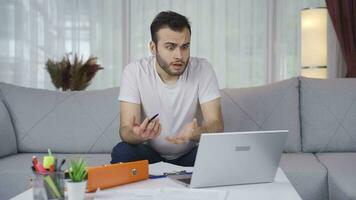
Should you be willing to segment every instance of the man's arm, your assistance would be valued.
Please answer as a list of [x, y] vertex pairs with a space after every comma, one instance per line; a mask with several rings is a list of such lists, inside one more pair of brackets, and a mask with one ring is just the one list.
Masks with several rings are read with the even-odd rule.
[[140, 118], [141, 108], [140, 104], [131, 103], [127, 102], [120, 101], [120, 131], [119, 129], [121, 139], [125, 142], [132, 144], [139, 144], [149, 139], [156, 138], [159, 134], [161, 129], [160, 126], [158, 118], [149, 123], [149, 118], [146, 118], [140, 125]]
[[224, 131], [224, 127], [222, 114], [221, 109], [221, 98], [217, 98], [217, 99], [204, 103], [200, 105], [201, 107], [203, 118], [203, 125], [200, 127], [196, 126], [196, 130], [193, 131], [193, 136], [190, 140], [198, 142], [202, 133], [211, 133], [222, 132]]

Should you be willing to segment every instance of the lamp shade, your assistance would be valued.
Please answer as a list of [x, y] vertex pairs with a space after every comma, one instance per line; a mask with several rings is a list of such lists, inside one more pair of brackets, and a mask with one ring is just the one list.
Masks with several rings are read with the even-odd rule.
[[301, 13], [301, 52], [302, 76], [305, 76], [315, 78], [327, 78], [327, 21], [327, 8], [313, 8], [311, 9], [303, 9]]

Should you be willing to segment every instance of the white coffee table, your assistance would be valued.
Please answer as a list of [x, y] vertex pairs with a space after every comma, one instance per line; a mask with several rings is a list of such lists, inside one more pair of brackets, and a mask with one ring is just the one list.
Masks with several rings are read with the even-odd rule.
[[[218, 190], [227, 190], [228, 192], [227, 200], [245, 199], [254, 200], [258, 200], [262, 199], [267, 200], [279, 200], [277, 199], [286, 200], [284, 199], [293, 200], [301, 200], [301, 198], [292, 185], [282, 170], [278, 168], [274, 183], [265, 183], [257, 184], [241, 185], [218, 187], [214, 187], [209, 189]], [[116, 190], [139, 189], [154, 189], [166, 187], [175, 188], [186, 188], [186, 187], [171, 180], [167, 178], [161, 178], [157, 179], [150, 179], [138, 182], [116, 187], [109, 190]], [[12, 198], [12, 200], [32, 200], [33, 198], [32, 189], [30, 189]], [[87, 199], [94, 199], [94, 194], [87, 194]]]

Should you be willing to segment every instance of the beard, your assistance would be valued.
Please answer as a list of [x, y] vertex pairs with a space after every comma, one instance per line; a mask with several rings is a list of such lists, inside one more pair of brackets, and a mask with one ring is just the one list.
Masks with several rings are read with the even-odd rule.
[[[173, 76], [179, 76], [183, 74], [186, 69], [187, 65], [189, 62], [189, 57], [185, 63], [183, 60], [177, 61], [172, 62], [172, 63], [168, 63], [167, 61], [162, 58], [158, 52], [158, 50], [156, 50], [156, 60], [159, 65], [168, 75]], [[180, 71], [175, 71], [169, 67], [174, 64], [173, 63], [181, 63], [183, 65], [183, 69]]]

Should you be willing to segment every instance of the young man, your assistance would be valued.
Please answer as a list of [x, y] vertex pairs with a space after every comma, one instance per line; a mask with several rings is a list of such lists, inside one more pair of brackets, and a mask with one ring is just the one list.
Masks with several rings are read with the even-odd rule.
[[[113, 148], [111, 163], [124, 162], [147, 159], [151, 163], [162, 161], [184, 166], [193, 166], [197, 150], [197, 144], [202, 133], [223, 132], [223, 121], [221, 112], [220, 95], [217, 80], [211, 65], [205, 59], [190, 57], [190, 45], [191, 31], [189, 22], [186, 17], [171, 11], [158, 13], [150, 26], [152, 40], [150, 44], [150, 49], [153, 56], [139, 60], [126, 66], [123, 73], [119, 97], [120, 103], [120, 134], [122, 141]], [[201, 109], [204, 121], [203, 126], [198, 126], [195, 116], [199, 105]], [[145, 115], [145, 119], [141, 122], [141, 113]], [[159, 115], [154, 119], [149, 119], [157, 114]]]

